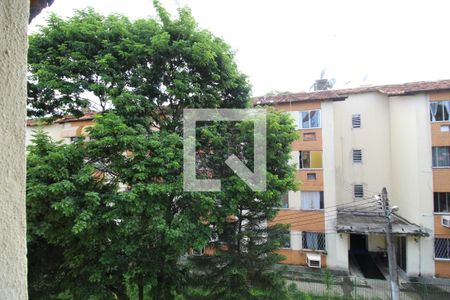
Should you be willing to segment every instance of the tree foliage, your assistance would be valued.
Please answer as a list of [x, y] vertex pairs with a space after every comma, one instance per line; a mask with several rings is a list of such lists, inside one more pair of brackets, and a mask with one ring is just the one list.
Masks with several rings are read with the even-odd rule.
[[[228, 250], [216, 246], [216, 254], [203, 260], [210, 266], [211, 278], [218, 289], [214, 291], [197, 284], [210, 297], [229, 299], [274, 299], [284, 284], [270, 268], [282, 258], [273, 252], [279, 245], [285, 228], [260, 226], [276, 214], [273, 207], [279, 204], [281, 195], [294, 187], [293, 170], [288, 166], [289, 146], [295, 137], [295, 130], [289, 117], [271, 111], [268, 120], [267, 192], [255, 193], [222, 162], [232, 152], [246, 161], [249, 168], [253, 169], [252, 148], [253, 129], [250, 123], [225, 124], [221, 122], [200, 125], [198, 149], [212, 153], [205, 161], [210, 174], [222, 179], [222, 192], [183, 192], [183, 156], [182, 117], [184, 108], [244, 108], [248, 105], [249, 87], [246, 77], [238, 71], [230, 47], [207, 31], [199, 29], [188, 8], [179, 9], [179, 18], [173, 18], [154, 0], [158, 18], [132, 21], [117, 15], [105, 17], [90, 9], [76, 12], [74, 16], [66, 20], [53, 15], [40, 31], [30, 37], [29, 66], [29, 114], [37, 116], [57, 116], [68, 113], [79, 116], [93, 99], [100, 106], [95, 125], [89, 129], [90, 139], [66, 145], [53, 141], [43, 133], [38, 133], [29, 149], [27, 192], [30, 297], [36, 299], [129, 299], [131, 290], [137, 290], [141, 300], [145, 290], [152, 299], [172, 299], [185, 294], [193, 276], [202, 272], [200, 267], [193, 270], [182, 259], [188, 250], [205, 247], [215, 235]], [[237, 216], [238, 222], [229, 223], [229, 216]], [[223, 263], [227, 267], [220, 273]]]
[[[290, 153], [290, 145], [296, 138], [295, 129], [290, 118], [284, 114], [272, 111], [268, 113], [267, 128], [267, 164], [266, 168], [267, 192], [254, 192], [235, 174], [228, 168], [223, 165], [223, 157], [227, 157], [232, 153], [237, 154], [241, 160], [246, 162], [248, 167], [255, 168], [253, 158], [253, 133], [252, 122], [239, 122], [230, 130], [229, 126], [208, 126], [202, 129], [203, 136], [214, 137], [213, 142], [209, 144], [215, 151], [206, 151], [214, 154], [206, 159], [205, 165], [210, 165], [209, 169], [215, 172], [212, 177], [221, 178], [222, 192], [216, 195], [216, 207], [209, 217], [216, 239], [212, 245], [215, 254], [192, 258], [198, 288], [190, 296], [195, 299], [283, 299], [285, 291], [284, 281], [281, 276], [282, 272], [274, 270], [274, 265], [284, 258], [275, 252], [285, 242], [287, 226], [269, 223], [275, 217], [277, 210], [273, 208], [281, 206], [281, 198], [287, 191], [296, 189], [292, 166], [288, 164]], [[226, 144], [226, 148], [220, 146]]]

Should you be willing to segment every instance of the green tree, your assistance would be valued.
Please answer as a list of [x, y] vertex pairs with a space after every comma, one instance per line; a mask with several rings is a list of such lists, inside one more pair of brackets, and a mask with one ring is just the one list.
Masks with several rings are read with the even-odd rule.
[[82, 299], [94, 295], [100, 298], [110, 298], [113, 294], [122, 300], [126, 290], [120, 268], [108, 264], [108, 259], [115, 259], [116, 253], [110, 252], [110, 245], [116, 238], [117, 225], [113, 219], [108, 218], [117, 188], [117, 183], [96, 175], [96, 169], [85, 162], [86, 152], [82, 143], [66, 145], [53, 142], [44, 132], [38, 132], [28, 150], [27, 169], [27, 212], [29, 283], [30, 299], [50, 299], [59, 297], [68, 292], [73, 298]]
[[[284, 299], [286, 291], [280, 270], [274, 270], [275, 264], [283, 260], [283, 257], [275, 252], [287, 238], [286, 233], [287, 227], [270, 223], [278, 211], [274, 208], [281, 206], [281, 198], [287, 191], [296, 189], [293, 168], [289, 165], [290, 145], [297, 137], [291, 118], [284, 114], [272, 111], [268, 113], [267, 128], [267, 165], [266, 170], [267, 192], [254, 192], [228, 168], [220, 165], [225, 157], [232, 153], [238, 156], [251, 169], [255, 168], [253, 160], [253, 127], [251, 122], [242, 122], [230, 128], [226, 126], [206, 127], [201, 129], [201, 133], [214, 149], [203, 152], [214, 153], [213, 157], [204, 158], [204, 164], [210, 165], [210, 170], [217, 173], [209, 176], [221, 178], [222, 192], [216, 195], [217, 206], [209, 217], [217, 239], [213, 244], [215, 250], [213, 255], [192, 258], [197, 276], [197, 286], [201, 289], [192, 289], [191, 299]], [[225, 149], [219, 145], [228, 145]]]
[[[189, 248], [201, 248], [208, 244], [212, 236], [219, 235], [229, 251], [220, 251], [207, 262], [219, 288], [216, 293], [204, 288], [208, 295], [232, 299], [253, 298], [272, 299], [284, 284], [270, 268], [282, 258], [273, 252], [280, 244], [283, 228], [276, 226], [265, 228], [260, 225], [271, 219], [282, 194], [294, 187], [292, 168], [288, 167], [289, 146], [296, 136], [289, 117], [271, 112], [268, 123], [268, 192], [255, 193], [223, 163], [224, 157], [232, 152], [245, 159], [249, 168], [253, 169], [252, 127], [250, 123], [225, 124], [218, 122], [199, 127], [199, 150], [212, 147], [211, 157], [206, 160], [208, 170], [223, 180], [221, 193], [188, 193], [183, 191], [183, 173], [182, 116], [184, 108], [243, 108], [247, 107], [250, 88], [244, 75], [238, 71], [230, 47], [207, 31], [199, 29], [188, 8], [179, 9], [179, 18], [174, 19], [154, 0], [159, 18], [131, 21], [121, 16], [102, 16], [91, 10], [79, 11], [67, 21], [52, 15], [47, 25], [30, 37], [30, 69], [29, 92], [30, 115], [42, 116], [68, 114], [81, 115], [92, 99], [101, 107], [94, 126], [90, 130], [90, 140], [68, 145], [55, 143], [43, 134], [38, 134], [29, 150], [27, 193], [30, 281], [30, 292], [35, 298], [102, 299], [128, 299], [132, 288], [142, 300], [147, 289], [152, 299], [173, 299], [184, 293], [192, 275], [191, 270], [180, 260]], [[219, 268], [226, 262], [225, 276], [220, 276]], [[232, 215], [237, 217], [237, 222], [226, 222]], [[227, 288], [236, 289], [228, 295]]]
[[[30, 276], [30, 285], [43, 295], [49, 289], [78, 299], [87, 294], [106, 299], [111, 294], [120, 299], [127, 299], [127, 286], [138, 286], [140, 299], [143, 297], [144, 284], [150, 286], [153, 299], [171, 299], [184, 288], [186, 272], [179, 259], [190, 247], [205, 244], [209, 239], [211, 229], [201, 221], [206, 218], [214, 203], [213, 196], [206, 193], [184, 193], [182, 189], [182, 110], [187, 107], [245, 107], [250, 89], [245, 76], [238, 72], [230, 46], [206, 31], [199, 30], [188, 9], [180, 9], [178, 19], [171, 19], [165, 10], [155, 1], [159, 19], [130, 21], [124, 17], [116, 16], [103, 17], [92, 10], [80, 11], [67, 21], [51, 15], [48, 25], [30, 38], [30, 113], [36, 115], [72, 113], [79, 116], [89, 104], [83, 95], [95, 95], [102, 109], [91, 132], [92, 141], [68, 146], [54, 144], [42, 137], [36, 140], [36, 145], [49, 150], [41, 155], [50, 159], [56, 156], [65, 162], [73, 159], [66, 151], [74, 151], [78, 155], [73, 164], [77, 166], [64, 172], [63, 184], [72, 184], [72, 180], [94, 175], [93, 185], [76, 186], [69, 201], [63, 193], [44, 199], [49, 191], [44, 189], [37, 197], [32, 195], [40, 188], [52, 184], [62, 185], [59, 181], [45, 182], [46, 178], [30, 171], [27, 202], [38, 212], [50, 211], [56, 216], [50, 219], [43, 213], [37, 218], [29, 217], [29, 227], [43, 219], [47, 230], [37, 237], [32, 229], [28, 234], [36, 247], [30, 247], [30, 267], [44, 262], [37, 259], [33, 249], [42, 249], [48, 244], [58, 249], [62, 261], [54, 266], [64, 274], [57, 278], [43, 270], [36, 270], [37, 276]], [[48, 159], [40, 160], [30, 160], [29, 168], [48, 169]], [[36, 282], [41, 278], [48, 278], [46, 285]], [[56, 167], [48, 170], [49, 174], [59, 172]], [[38, 148], [31, 148], [30, 156], [34, 155]], [[62, 187], [61, 193], [70, 192]]]

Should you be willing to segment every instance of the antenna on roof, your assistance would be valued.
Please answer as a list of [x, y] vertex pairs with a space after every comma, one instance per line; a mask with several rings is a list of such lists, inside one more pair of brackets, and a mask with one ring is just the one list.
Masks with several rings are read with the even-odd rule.
[[327, 79], [325, 77], [326, 68], [323, 68], [320, 74], [320, 79], [316, 80], [312, 86], [311, 85], [310, 90], [312, 89], [315, 91], [320, 91], [327, 90], [331, 89], [334, 85], [336, 81], [336, 79], [335, 78]]

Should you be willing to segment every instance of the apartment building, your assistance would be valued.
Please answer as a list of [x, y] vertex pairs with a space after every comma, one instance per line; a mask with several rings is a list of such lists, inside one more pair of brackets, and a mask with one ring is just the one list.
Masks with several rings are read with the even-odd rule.
[[33, 120], [31, 119], [27, 121], [26, 138], [26, 145], [30, 144], [33, 137], [34, 132], [39, 128], [43, 128], [51, 138], [56, 141], [61, 141], [65, 143], [69, 143], [72, 142], [81, 136], [87, 136], [86, 129], [94, 124], [95, 112], [87, 112], [83, 117], [77, 118], [71, 117], [69, 116], [58, 119], [53, 122], [49, 123], [43, 123], [38, 120]]
[[403, 276], [427, 276], [450, 277], [450, 80], [431, 82], [418, 82], [395, 85], [368, 86], [351, 89], [319, 91], [307, 93], [283, 94], [254, 98], [254, 105], [269, 105], [288, 113], [295, 119], [300, 138], [292, 144], [292, 162], [297, 168], [298, 191], [292, 191], [285, 195], [283, 205], [273, 222], [290, 224], [290, 239], [279, 252], [286, 256], [285, 264], [325, 268], [354, 273], [360, 272], [370, 278], [377, 278], [383, 275], [383, 264], [386, 265], [385, 219], [382, 215], [376, 197], [386, 186], [391, 207], [396, 204], [399, 208], [393, 219], [393, 224], [398, 264]]
[[[332, 90], [261, 97], [253, 99], [255, 105], [269, 105], [290, 114], [297, 124], [299, 139], [292, 144], [292, 162], [297, 168], [298, 191], [291, 191], [283, 197], [283, 204], [273, 222], [290, 224], [289, 240], [279, 252], [287, 258], [283, 263], [355, 273], [360, 272], [365, 276], [381, 276], [375, 270], [386, 264], [385, 219], [381, 214], [375, 197], [383, 187], [387, 187], [391, 206], [396, 205], [400, 208], [394, 218], [393, 223], [398, 263], [403, 276], [434, 276], [450, 278], [450, 80], [432, 82], [420, 82], [397, 85], [371, 86], [341, 90]], [[42, 127], [51, 137], [68, 143], [87, 133], [85, 129], [94, 124], [94, 113], [89, 112], [81, 118], [64, 117]], [[31, 119], [27, 124], [26, 143], [30, 143], [33, 132], [39, 124]]]

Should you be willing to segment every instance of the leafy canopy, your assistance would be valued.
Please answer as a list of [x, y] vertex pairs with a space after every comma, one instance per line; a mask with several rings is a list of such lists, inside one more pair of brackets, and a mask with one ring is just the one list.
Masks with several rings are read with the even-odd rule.
[[[99, 110], [95, 125], [89, 129], [90, 139], [67, 145], [53, 141], [43, 133], [38, 133], [29, 149], [27, 195], [30, 278], [30, 294], [33, 298], [100, 299], [128, 299], [135, 291], [142, 300], [145, 292], [153, 299], [172, 299], [193, 296], [185, 289], [192, 284], [211, 297], [227, 299], [276, 299], [276, 294], [283, 289], [283, 282], [270, 268], [282, 258], [273, 252], [284, 238], [284, 229], [278, 226], [266, 227], [260, 225], [274, 217], [281, 195], [294, 187], [293, 169], [288, 165], [290, 143], [296, 138], [290, 118], [271, 111], [268, 120], [268, 192], [255, 193], [222, 162], [230, 152], [245, 160], [249, 168], [253, 170], [252, 149], [253, 128], [250, 123], [227, 124], [215, 122], [198, 126], [198, 152], [213, 154], [203, 160], [209, 172], [203, 175], [221, 177], [223, 190], [217, 193], [189, 193], [183, 191], [183, 159], [182, 116], [184, 108], [247, 108], [250, 88], [246, 78], [237, 68], [230, 46], [207, 31], [199, 29], [188, 8], [180, 8], [178, 18], [173, 18], [154, 0], [158, 18], [132, 21], [119, 15], [103, 16], [90, 9], [76, 12], [74, 16], [66, 20], [53, 15], [39, 32], [30, 36], [29, 65], [29, 114], [33, 116], [50, 116], [54, 118], [67, 113], [80, 117], [85, 109], [97, 105]], [[198, 249], [208, 245], [212, 237], [219, 237], [212, 246], [216, 254], [204, 259], [209, 267], [210, 280], [192, 275], [204, 272], [200, 264], [186, 264], [182, 258], [190, 248]], [[229, 216], [237, 217], [238, 222], [229, 223]], [[223, 263], [228, 267], [220, 272]]]

